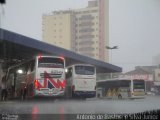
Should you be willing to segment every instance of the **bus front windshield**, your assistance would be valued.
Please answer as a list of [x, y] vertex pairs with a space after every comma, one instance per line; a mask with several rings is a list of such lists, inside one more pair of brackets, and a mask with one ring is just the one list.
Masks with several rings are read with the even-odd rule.
[[76, 74], [85, 75], [94, 75], [95, 73], [95, 68], [93, 66], [89, 66], [77, 65], [79, 66], [75, 66], [75, 72]]
[[64, 68], [64, 60], [61, 58], [55, 58], [45, 57], [41, 57], [43, 58], [39, 58], [38, 61], [38, 67], [39, 67], [42, 68], [40, 67], [45, 68]]
[[145, 89], [145, 84], [144, 80], [133, 80], [133, 83], [134, 89]]

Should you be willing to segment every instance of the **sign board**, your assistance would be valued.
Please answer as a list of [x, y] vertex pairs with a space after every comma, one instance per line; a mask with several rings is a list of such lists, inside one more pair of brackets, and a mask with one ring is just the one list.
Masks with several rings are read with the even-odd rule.
[[124, 79], [143, 79], [147, 81], [153, 81], [153, 75], [151, 74], [135, 74], [133, 75], [120, 75], [119, 78]]

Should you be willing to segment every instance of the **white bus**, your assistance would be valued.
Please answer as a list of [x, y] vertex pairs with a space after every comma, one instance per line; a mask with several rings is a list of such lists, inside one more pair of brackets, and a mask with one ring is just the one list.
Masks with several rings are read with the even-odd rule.
[[97, 81], [97, 88], [102, 92], [100, 96], [100, 92], [98, 96], [98, 97], [103, 96], [101, 97], [116, 98], [120, 98], [118, 99], [127, 98], [145, 98], [145, 93], [146, 95], [145, 89], [146, 89], [145, 85], [145, 81], [142, 79], [116, 79], [112, 80], [105, 80]]
[[73, 97], [88, 98], [95, 97], [96, 93], [96, 70], [95, 66], [87, 64], [73, 64], [75, 65], [70, 65], [72, 66], [67, 67], [66, 80], [67, 81], [66, 84], [66, 93], [67, 97]]
[[10, 98], [11, 97], [20, 97], [25, 98], [25, 97], [44, 96], [64, 96], [65, 86], [66, 82], [65, 77], [65, 59], [61, 57], [55, 56], [37, 56], [32, 59], [22, 63], [16, 65], [11, 67], [8, 70], [7, 77], [7, 81], [9, 93]]

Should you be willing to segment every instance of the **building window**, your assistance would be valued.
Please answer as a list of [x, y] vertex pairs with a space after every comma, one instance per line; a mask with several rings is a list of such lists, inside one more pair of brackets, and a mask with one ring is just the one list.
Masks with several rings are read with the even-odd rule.
[[94, 38], [96, 36], [92, 35], [83, 35], [78, 38], [82, 39], [87, 38], [85, 39], [90, 38]]

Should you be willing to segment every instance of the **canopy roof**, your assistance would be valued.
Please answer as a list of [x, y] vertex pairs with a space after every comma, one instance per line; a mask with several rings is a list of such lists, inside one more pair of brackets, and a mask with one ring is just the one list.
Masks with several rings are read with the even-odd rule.
[[84, 56], [68, 50], [43, 42], [42, 41], [31, 38], [15, 33], [5, 30], [0, 28], [0, 62], [6, 62], [6, 61], [11, 63], [19, 61], [19, 62], [30, 58], [36, 55], [41, 54], [55, 55], [62, 56], [66, 59], [66, 64], [67, 66], [75, 63], [86, 63], [91, 64], [96, 66], [98, 74], [99, 73], [120, 72], [122, 71], [122, 68], [108, 63], [85, 56]]

